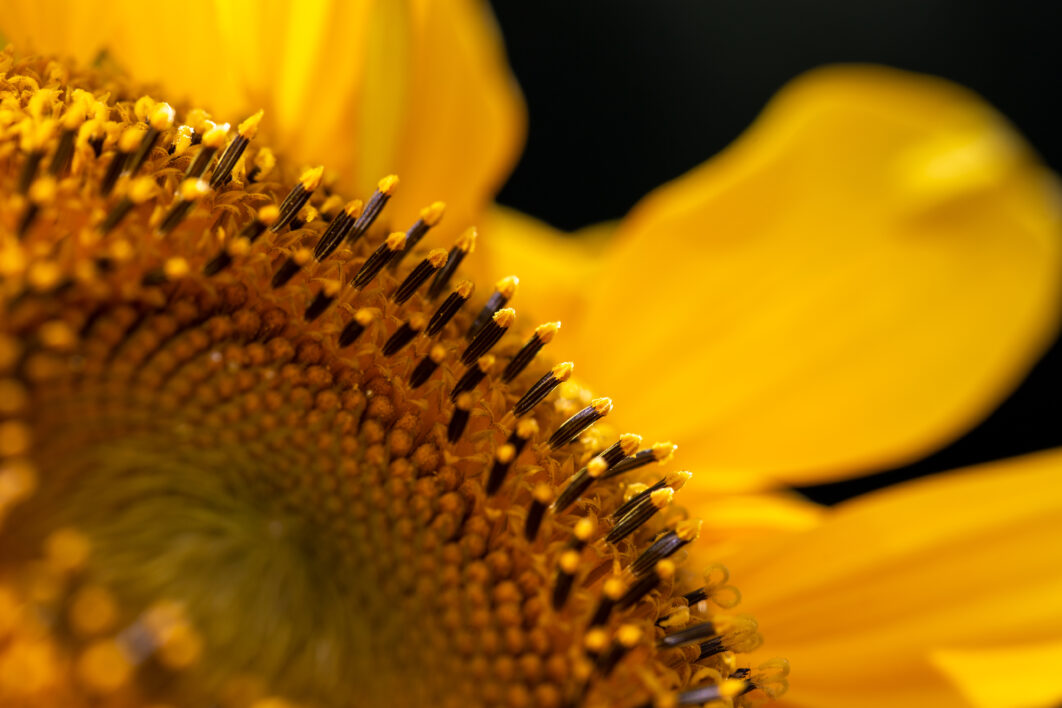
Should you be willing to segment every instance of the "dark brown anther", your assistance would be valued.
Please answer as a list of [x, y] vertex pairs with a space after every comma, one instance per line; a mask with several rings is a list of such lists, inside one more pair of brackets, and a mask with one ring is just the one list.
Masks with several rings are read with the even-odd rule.
[[471, 394], [465, 393], [458, 397], [447, 428], [447, 435], [448, 441], [452, 444], [456, 444], [460, 439], [469, 421], [472, 402]]
[[699, 645], [700, 653], [695, 661], [700, 661], [711, 657], [728, 650], [724, 643], [724, 639], [720, 636], [715, 636]]
[[122, 174], [128, 176], [134, 175], [141, 167], [158, 141], [163, 131], [167, 130], [173, 125], [175, 114], [174, 110], [169, 104], [159, 103], [153, 109], [147, 120], [149, 128], [143, 135], [139, 143], [130, 155], [124, 166]]
[[602, 593], [597, 606], [590, 620], [589, 627], [598, 627], [606, 624], [613, 609], [628, 590], [627, 584], [620, 577], [613, 577], [606, 580], [602, 587]]
[[656, 564], [653, 572], [639, 577], [629, 586], [624, 594], [615, 604], [618, 609], [627, 609], [635, 604], [658, 586], [663, 581], [674, 577], [676, 566], [671, 560], [662, 560]]
[[461, 356], [461, 360], [466, 366], [470, 365], [480, 357], [486, 354], [500, 339], [508, 330], [515, 319], [515, 311], [511, 308], [503, 308], [492, 315], [491, 319], [477, 334], [467, 346]]
[[549, 439], [549, 445], [554, 450], [575, 441], [585, 430], [605, 416], [612, 410], [611, 398], [599, 398], [591, 401], [588, 406], [575, 414], [559, 427]]
[[[279, 215], [279, 209], [274, 205], [268, 205], [259, 209], [255, 219], [243, 227], [237, 236], [235, 241], [246, 240], [248, 244], [254, 244], [260, 237], [265, 230], [275, 222]], [[225, 246], [204, 266], [203, 273], [208, 276], [212, 276], [222, 271], [231, 265], [233, 258]]]
[[691, 626], [681, 630], [672, 633], [665, 636], [658, 641], [657, 647], [661, 649], [671, 649], [705, 641], [718, 635], [715, 627], [711, 622], [706, 622], [701, 624]]
[[664, 464], [672, 458], [677, 446], [669, 442], [655, 443], [651, 448], [642, 450], [616, 463], [609, 471], [605, 478], [611, 478], [624, 473], [629, 472], [654, 462]]
[[553, 367], [551, 371], [544, 375], [524, 393], [514, 406], [513, 412], [518, 418], [528, 414], [558, 386], [570, 377], [574, 367], [573, 362], [563, 362]]
[[473, 390], [486, 376], [490, 369], [494, 366], [495, 358], [488, 354], [478, 359], [474, 365], [469, 367], [462, 376], [456, 383], [450, 394], [450, 400], [454, 401], [458, 395], [464, 392]]
[[477, 232], [474, 228], [470, 228], [458, 238], [454, 246], [450, 249], [447, 260], [443, 267], [437, 272], [428, 292], [428, 298], [434, 299], [441, 295], [446, 288], [450, 280], [466, 255], [474, 251]]
[[637, 557], [630, 567], [630, 571], [635, 575], [641, 575], [648, 572], [661, 560], [669, 557], [698, 537], [701, 525], [701, 520], [685, 520], [680, 522], [674, 530], [667, 531], [659, 537]]
[[29, 231], [39, 213], [40, 205], [34, 202], [30, 202], [26, 206], [20, 218], [16, 228], [16, 232], [19, 239], [23, 239]]
[[362, 213], [363, 205], [360, 200], [352, 200], [345, 207], [328, 225], [314, 248], [314, 258], [319, 262], [323, 261], [333, 253], [352, 228]]
[[473, 282], [466, 280], [457, 284], [451, 293], [439, 306], [430, 319], [425, 333], [429, 336], [436, 336], [463, 306], [468, 300], [474, 289]]
[[538, 431], [537, 422], [532, 419], [527, 419], [519, 422], [504, 444], [498, 448], [485, 490], [488, 497], [496, 494], [500, 489], [512, 463], [523, 450], [527, 443]]
[[687, 471], [671, 471], [659, 480], [633, 496], [612, 513], [611, 518], [615, 520], [620, 518], [646, 499], [654, 492], [665, 487], [671, 487], [676, 490], [680, 489], [693, 475]]
[[18, 191], [22, 194], [27, 194], [37, 175], [39, 167], [44, 155], [43, 149], [35, 149], [27, 154], [26, 160], [20, 173], [18, 183]]
[[616, 635], [608, 648], [598, 658], [596, 669], [601, 675], [607, 677], [626, 653], [640, 642], [642, 638], [642, 631], [637, 625], [623, 625], [617, 630]]
[[178, 191], [177, 198], [161, 221], [157, 230], [160, 235], [167, 235], [175, 229], [187, 215], [198, 200], [207, 194], [210, 190], [209, 186], [201, 180], [193, 179], [183, 180]]
[[406, 234], [401, 232], [396, 232], [389, 235], [387, 239], [369, 256], [351, 281], [351, 285], [357, 289], [362, 289], [369, 285], [372, 281], [393, 257], [405, 248]]
[[561, 324], [560, 322], [551, 322], [538, 326], [531, 337], [508, 364], [502, 375], [502, 381], [508, 383], [521, 373], [531, 362], [542, 348], [553, 339]]
[[746, 692], [755, 687], [750, 684], [744, 689], [731, 689], [728, 681], [721, 684], [710, 684], [687, 690], [680, 693], [675, 697], [675, 706], [701, 706], [707, 704], [713, 704], [722, 699], [731, 699], [736, 695]]
[[362, 237], [375, 221], [391, 197], [399, 182], [398, 176], [390, 175], [378, 181], [377, 189], [369, 199], [360, 215], [345, 235], [347, 242], [354, 243]]
[[399, 254], [390, 262], [389, 267], [393, 270], [398, 267], [406, 253], [410, 253], [431, 228], [440, 222], [445, 210], [445, 204], [441, 202], [435, 202], [420, 211], [419, 218], [406, 232], [406, 238], [407, 246], [405, 251]]
[[441, 345], [437, 344], [432, 346], [431, 350], [418, 363], [410, 375], [409, 381], [412, 388], [417, 389], [426, 382], [438, 368], [441, 362], [445, 359], [446, 353], [446, 349]]
[[536, 486], [532, 493], [532, 501], [525, 522], [525, 539], [530, 542], [534, 541], [541, 526], [546, 511], [553, 498], [553, 492], [549, 485], [543, 483]]
[[310, 198], [320, 183], [323, 172], [323, 167], [316, 167], [303, 173], [299, 181], [289, 192], [279, 207], [279, 217], [270, 229], [274, 233], [278, 233], [293, 220]]
[[231, 141], [219, 159], [210, 180], [211, 189], [218, 190], [230, 180], [230, 174], [251, 141], [255, 136], [264, 112], [260, 110], [238, 125], [236, 137]]
[[[428, 254], [406, 277], [391, 295], [391, 300], [399, 305], [404, 304], [428, 278], [432, 276], [445, 263], [446, 251], [442, 249], [435, 249]], [[398, 258], [391, 261], [393, 267]], [[407, 246], [403, 254], [409, 250]]]
[[54, 154], [49, 165], [48, 174], [54, 177], [59, 177], [63, 175], [71, 164], [78, 132], [85, 119], [85, 111], [83, 106], [75, 105], [70, 107], [61, 121], [63, 128]]
[[339, 292], [341, 284], [337, 281], [329, 281], [324, 288], [316, 293], [314, 298], [304, 311], [304, 318], [306, 322], [312, 322], [322, 315], [335, 300]]
[[665, 487], [654, 491], [618, 520], [606, 537], [606, 542], [613, 545], [624, 539], [639, 528], [659, 511], [670, 503], [674, 495], [674, 490], [669, 487]]
[[565, 510], [588, 490], [594, 481], [602, 478], [606, 475], [610, 465], [627, 456], [631, 450], [636, 449], [641, 439], [639, 435], [625, 434], [615, 443], [590, 460], [588, 464], [573, 475], [568, 484], [558, 497], [552, 508], [554, 513], [559, 513]]
[[344, 328], [339, 335], [338, 342], [341, 347], [345, 347], [354, 343], [361, 335], [373, 320], [374, 316], [373, 311], [366, 308], [362, 308], [357, 311], [354, 317]]
[[469, 329], [466, 333], [466, 338], [471, 340], [479, 333], [481, 329], [489, 323], [494, 314], [504, 307], [515, 294], [519, 281], [516, 276], [507, 276], [496, 283], [494, 291], [488, 299], [484, 306], [474, 319]]
[[143, 130], [139, 127], [132, 127], [126, 129], [119, 138], [115, 152], [101, 182], [100, 191], [103, 196], [108, 196], [111, 192], [125, 169], [128, 160], [139, 144], [143, 135]]
[[418, 313], [413, 315], [409, 320], [401, 325], [386, 342], [383, 348], [383, 355], [390, 357], [397, 353], [409, 343], [424, 328], [425, 324], [424, 317]]
[[210, 127], [201, 138], [201, 147], [187, 169], [185, 174], [186, 178], [192, 177], [201, 178], [205, 175], [214, 157], [224, 144], [229, 131], [229, 124], [221, 124]]
[[300, 271], [302, 266], [294, 256], [287, 258], [271, 279], [271, 287], [275, 289], [279, 288], [286, 284]]
[[582, 555], [576, 550], [570, 549], [563, 552], [560, 557], [551, 597], [552, 608], [556, 611], [562, 609], [570, 594]]

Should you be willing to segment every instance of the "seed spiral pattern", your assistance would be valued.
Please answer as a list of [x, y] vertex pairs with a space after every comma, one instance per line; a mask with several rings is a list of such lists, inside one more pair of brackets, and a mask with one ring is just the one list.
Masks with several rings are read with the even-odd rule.
[[739, 598], [720, 565], [699, 574], [682, 563], [701, 526], [673, 502], [690, 473], [658, 470], [676, 447], [610, 429], [611, 400], [591, 397], [572, 377], [573, 363], [545, 360], [560, 323], [528, 327], [516, 310], [518, 279], [505, 276], [486, 297], [461, 276], [460, 264], [474, 255], [476, 232], [468, 229], [449, 249], [423, 249], [418, 243], [444, 217], [444, 204], [427, 205], [416, 222], [388, 235], [386, 206], [400, 180], [387, 176], [364, 201], [342, 199], [321, 167], [297, 170], [256, 141], [261, 112], [232, 127], [200, 109], [178, 109], [150, 98], [123, 78], [41, 57], [18, 58], [10, 48], [0, 55], [0, 667], [3, 705], [136, 706], [611, 706], [744, 705], [785, 690], [785, 662], [746, 667], [739, 656], [761, 642], [754, 619], [729, 612]]

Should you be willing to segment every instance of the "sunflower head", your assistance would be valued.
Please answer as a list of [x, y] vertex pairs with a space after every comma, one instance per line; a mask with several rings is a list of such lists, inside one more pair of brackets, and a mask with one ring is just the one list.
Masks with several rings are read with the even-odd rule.
[[418, 243], [444, 217], [443, 203], [428, 204], [413, 225], [389, 224], [385, 208], [400, 180], [387, 175], [363, 201], [342, 198], [324, 167], [297, 168], [255, 141], [262, 112], [231, 125], [202, 110], [155, 101], [121, 78], [43, 58], [17, 58], [9, 49], [0, 56], [0, 661], [4, 705], [132, 706], [538, 705], [543, 706], [740, 704], [784, 689], [785, 664], [745, 667], [738, 655], [760, 645], [755, 620], [729, 612], [739, 597], [719, 566], [702, 576], [682, 562], [701, 525], [674, 502], [690, 473], [658, 470], [676, 446], [613, 431], [606, 423], [613, 401], [593, 397], [572, 378], [573, 363], [545, 363], [542, 350], [558, 336], [559, 321], [529, 327], [512, 306], [519, 280], [509, 275], [479, 297], [459, 267], [475, 251], [476, 231], [465, 231], [449, 249], [424, 250]]

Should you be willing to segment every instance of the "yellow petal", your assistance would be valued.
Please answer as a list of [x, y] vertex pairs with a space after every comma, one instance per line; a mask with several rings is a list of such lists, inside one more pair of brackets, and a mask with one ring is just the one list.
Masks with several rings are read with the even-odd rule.
[[130, 0], [73, 3], [17, 0], [5, 4], [0, 30], [20, 47], [90, 59], [102, 48], [139, 80], [161, 84], [170, 100], [189, 99], [215, 112], [219, 119], [234, 122], [264, 107], [263, 131], [277, 148], [304, 164], [325, 164], [345, 188], [365, 198], [384, 174], [398, 173], [403, 181], [386, 214], [396, 229], [413, 222], [420, 208], [440, 199], [449, 205], [442, 234], [467, 226], [481, 212], [513, 165], [524, 140], [524, 116], [521, 96], [508, 70], [501, 42], [486, 4], [477, 0], [431, 3], [424, 0], [320, 0], [294, 3], [280, 0], [187, 0], [178, 6]]
[[[699, 481], [745, 488], [767, 479], [806, 483], [903, 463], [949, 441], [984, 417], [1017, 383], [1054, 333], [1058, 319], [1062, 231], [1057, 184], [1003, 120], [974, 95], [941, 80], [873, 67], [836, 67], [813, 72], [784, 89], [749, 131], [724, 153], [648, 197], [626, 220], [590, 296], [574, 356], [585, 379], [615, 400], [617, 417], [626, 411], [651, 424], [641, 434], [680, 443], [681, 464], [697, 468]], [[616, 321], [629, 322], [630, 334], [615, 338]]]
[[[971, 706], [970, 691], [997, 691], [1006, 677], [1011, 695], [985, 705], [1007, 707], [1046, 705], [1042, 699], [1062, 700], [1062, 672], [1055, 670], [1028, 676], [1021, 658], [1050, 656], [1062, 634], [1062, 455], [1060, 449], [910, 483], [841, 505], [813, 530], [748, 543], [725, 559], [745, 600], [741, 608], [757, 617], [767, 643], [756, 660], [771, 655], [786, 656], [794, 667], [786, 705], [823, 707], [856, 706], [871, 708], [902, 705]], [[976, 668], [987, 668], [988, 652], [1014, 647], [1015, 654], [997, 653], [996, 676], [974, 676]]]

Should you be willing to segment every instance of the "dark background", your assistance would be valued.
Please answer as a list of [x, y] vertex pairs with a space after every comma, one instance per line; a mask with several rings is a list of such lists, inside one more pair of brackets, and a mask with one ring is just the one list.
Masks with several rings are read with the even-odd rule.
[[[1062, 4], [959, 0], [493, 0], [515, 73], [528, 103], [530, 119], [526, 152], [498, 200], [567, 230], [622, 216], [642, 195], [721, 150], [747, 127], [775, 91], [800, 72], [830, 62], [874, 62], [947, 77], [977, 91], [1013, 121], [1051, 167], [1062, 172], [1062, 114], [1055, 99], [1062, 85]], [[864, 478], [800, 490], [815, 500], [830, 503], [917, 476], [1062, 445], [1062, 417], [1059, 404], [1062, 345], [1056, 343], [1023, 384], [987, 421], [951, 446], [915, 464]], [[578, 192], [557, 189], [558, 175], [581, 174]]]

